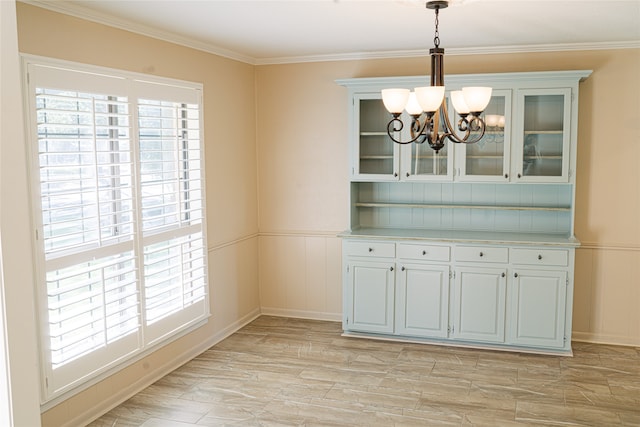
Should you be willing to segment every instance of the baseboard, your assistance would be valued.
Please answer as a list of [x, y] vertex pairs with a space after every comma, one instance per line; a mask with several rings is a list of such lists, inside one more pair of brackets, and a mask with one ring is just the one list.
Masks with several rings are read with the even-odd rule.
[[342, 313], [333, 313], [310, 311], [275, 308], [266, 307], [262, 307], [261, 312], [263, 315], [267, 315], [283, 317], [307, 319], [314, 320], [337, 321], [342, 321]]
[[598, 344], [602, 344], [622, 346], [640, 347], [640, 337], [633, 337], [602, 334], [581, 332], [573, 332], [572, 334], [572, 341], [583, 342]]
[[108, 399], [93, 407], [63, 424], [62, 427], [72, 427], [80, 425], [86, 425], [108, 412], [155, 382], [191, 360], [248, 324], [257, 318], [261, 315], [260, 309], [257, 308], [220, 331], [214, 335], [208, 340], [201, 343], [197, 346], [187, 350], [164, 365], [159, 367], [152, 372], [135, 382], [130, 384], [125, 388]]

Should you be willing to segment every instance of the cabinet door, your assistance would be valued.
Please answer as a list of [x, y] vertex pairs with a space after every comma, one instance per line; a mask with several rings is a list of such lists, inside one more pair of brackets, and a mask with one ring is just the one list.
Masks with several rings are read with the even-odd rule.
[[560, 348], [564, 346], [567, 284], [567, 273], [562, 271], [528, 270], [520, 269], [515, 271], [512, 278], [513, 282], [510, 288], [510, 302], [511, 316], [509, 330], [509, 339], [511, 343], [528, 346]]
[[352, 179], [382, 181], [394, 181], [399, 179], [399, 167], [400, 145], [393, 142], [387, 134], [387, 125], [392, 117], [385, 108], [380, 93], [358, 94], [354, 97], [354, 117], [352, 141], [352, 167], [351, 171]]
[[449, 267], [436, 265], [403, 265], [398, 273], [396, 304], [396, 333], [403, 335], [408, 335], [424, 337], [447, 337], [448, 333], [449, 277]]
[[561, 88], [557, 89], [540, 89], [518, 90], [517, 107], [518, 115], [515, 119], [514, 146], [514, 171], [517, 182], [568, 182], [569, 178], [570, 123], [571, 113], [571, 88]]
[[[437, 152], [431, 148], [427, 141], [421, 144], [415, 143], [408, 144], [402, 147], [401, 170], [401, 179], [408, 181], [452, 181], [454, 169], [453, 164], [454, 157], [453, 152], [453, 144], [446, 139], [444, 147]], [[441, 121], [440, 112], [437, 115], [437, 122]], [[446, 96], [444, 101], [450, 105], [449, 98]], [[406, 118], [405, 122], [407, 127], [411, 120]], [[448, 107], [449, 110], [453, 110], [453, 107]]]
[[[509, 180], [511, 120], [511, 90], [495, 90], [489, 103], [482, 116], [486, 124], [485, 134], [478, 142], [470, 144], [457, 144], [456, 149], [457, 179], [463, 181], [505, 182]], [[471, 132], [471, 138], [476, 138], [479, 132]], [[459, 118], [456, 113], [455, 124], [456, 128]]]
[[350, 260], [348, 264], [348, 277], [346, 301], [347, 309], [346, 329], [357, 331], [383, 333], [394, 333], [393, 315], [395, 286], [394, 274], [394, 266], [393, 262], [359, 261]]
[[471, 341], [498, 342], [504, 342], [505, 335], [506, 285], [506, 273], [504, 269], [494, 268], [458, 267], [455, 272], [455, 280], [453, 304], [454, 310], [454, 317], [452, 338]]

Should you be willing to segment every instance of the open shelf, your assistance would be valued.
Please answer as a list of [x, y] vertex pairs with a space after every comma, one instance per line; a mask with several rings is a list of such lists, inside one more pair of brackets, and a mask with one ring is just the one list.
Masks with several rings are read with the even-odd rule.
[[568, 207], [554, 207], [532, 206], [520, 206], [498, 205], [488, 205], [436, 204], [412, 203], [396, 203], [364, 202], [358, 202], [354, 204], [358, 207], [381, 208], [403, 208], [438, 209], [474, 209], [497, 210], [508, 210], [531, 211], [547, 211], [570, 212], [572, 208]]

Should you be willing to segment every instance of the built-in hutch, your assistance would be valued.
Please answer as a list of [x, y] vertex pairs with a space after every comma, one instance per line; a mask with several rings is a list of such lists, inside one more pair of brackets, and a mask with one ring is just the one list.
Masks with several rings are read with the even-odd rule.
[[[343, 327], [345, 335], [571, 355], [571, 328], [575, 248], [580, 245], [574, 234], [578, 99], [578, 83], [590, 75], [591, 71], [545, 72], [446, 76], [447, 92], [466, 86], [492, 86], [492, 99], [483, 115], [488, 125], [486, 133], [477, 144], [448, 144], [437, 153], [426, 144], [394, 144], [385, 131], [391, 117], [381, 101], [380, 89], [394, 87], [411, 88], [428, 85], [428, 77], [370, 78], [338, 80], [349, 92], [350, 190], [350, 229], [343, 232]], [[397, 135], [406, 141], [409, 135]]]

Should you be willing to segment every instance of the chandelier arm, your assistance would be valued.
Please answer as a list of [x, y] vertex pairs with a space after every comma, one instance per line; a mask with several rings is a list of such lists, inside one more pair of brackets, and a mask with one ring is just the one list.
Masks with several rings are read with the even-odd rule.
[[[484, 136], [486, 128], [485, 122], [478, 116], [469, 114], [468, 118], [470, 116], [472, 117], [470, 121], [466, 118], [462, 118], [458, 126], [459, 130], [464, 132], [464, 136], [462, 138], [455, 133], [454, 128], [449, 119], [446, 104], [444, 101], [441, 107], [441, 115], [444, 122], [445, 132], [443, 136], [445, 136], [451, 141], [455, 143], [461, 143], [470, 144], [478, 142]], [[477, 137], [469, 139], [470, 134], [472, 130], [480, 132]], [[463, 127], [463, 122], [466, 126]]]
[[418, 116], [413, 116], [411, 127], [411, 139], [407, 141], [398, 140], [393, 135], [394, 133], [399, 132], [404, 128], [404, 123], [398, 116], [394, 116], [387, 125], [387, 134], [392, 141], [398, 144], [409, 144], [414, 142], [422, 144], [431, 137], [427, 134], [424, 133], [426, 129], [430, 128], [429, 124], [431, 123], [431, 117], [426, 116], [423, 123], [421, 123]]

